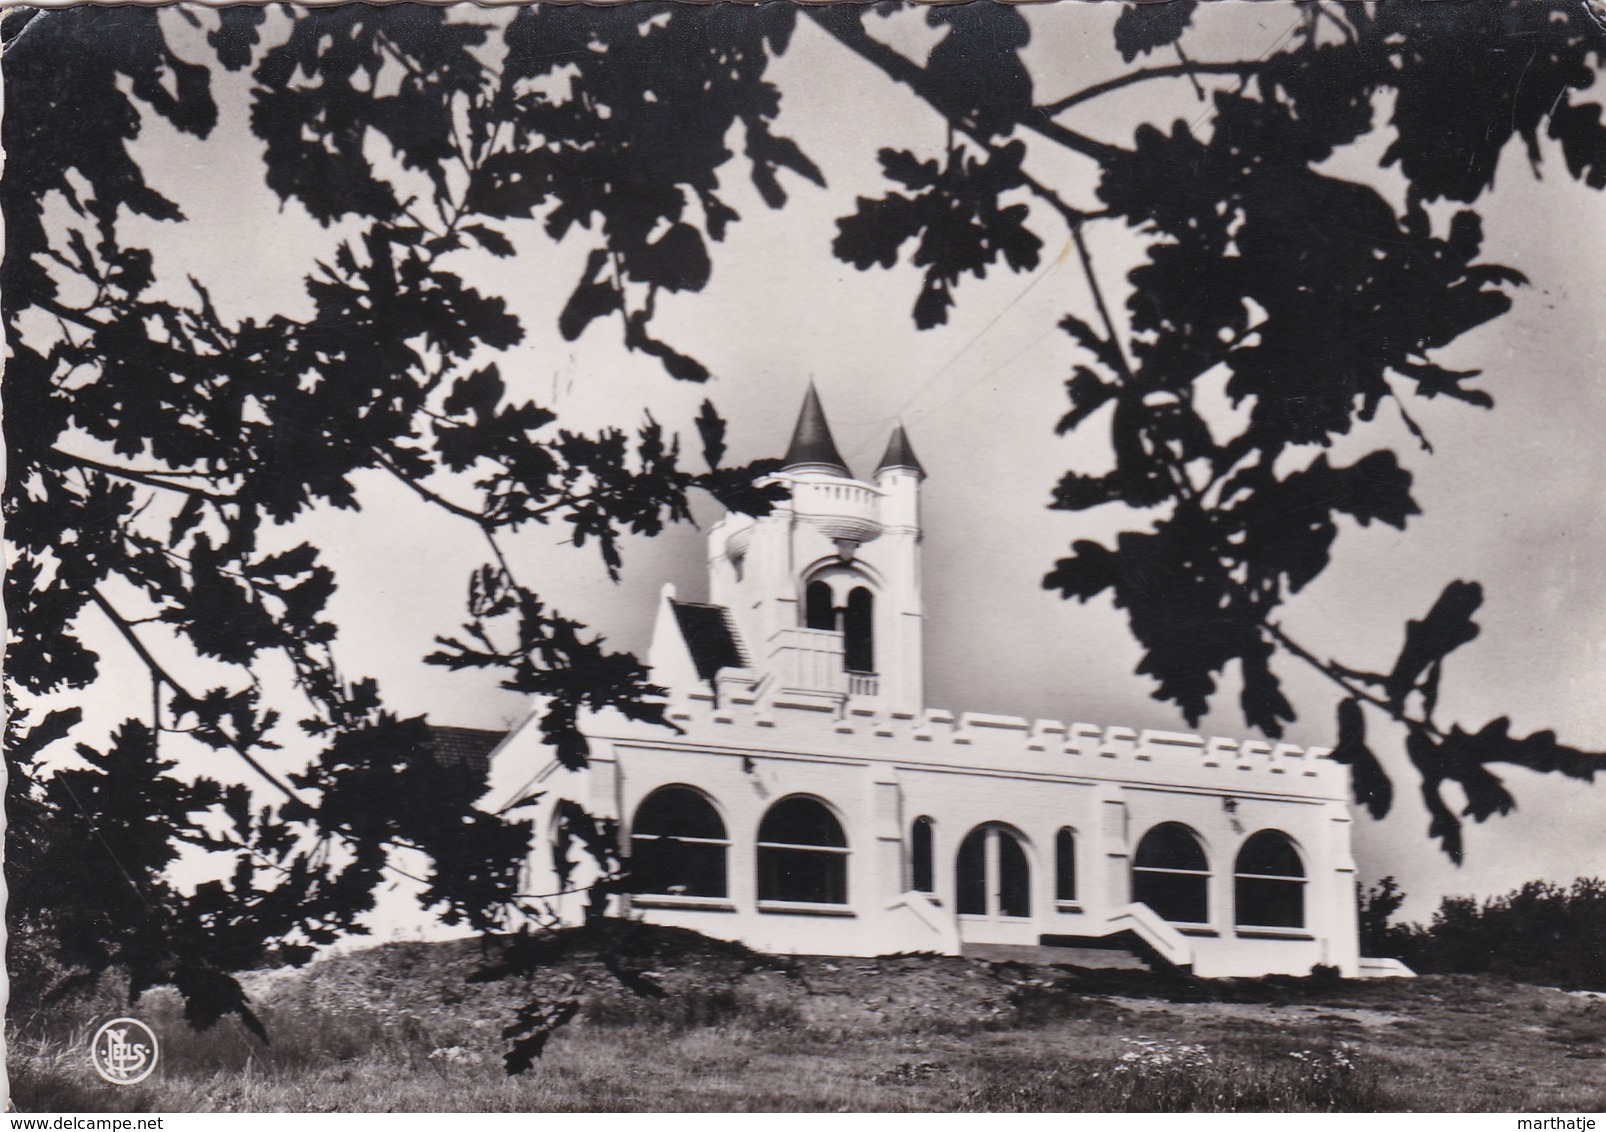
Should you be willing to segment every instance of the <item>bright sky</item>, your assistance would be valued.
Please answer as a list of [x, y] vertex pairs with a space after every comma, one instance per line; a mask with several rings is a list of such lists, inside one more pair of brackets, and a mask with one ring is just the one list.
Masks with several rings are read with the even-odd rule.
[[[524, 344], [497, 360], [516, 395], [558, 408], [567, 428], [634, 423], [646, 409], [696, 442], [690, 420], [705, 395], [727, 416], [732, 461], [781, 454], [807, 380], [816, 381], [842, 451], [860, 473], [871, 471], [895, 419], [902, 419], [929, 474], [925, 490], [928, 703], [950, 708], [1135, 726], [1186, 727], [1133, 671], [1140, 653], [1108, 599], [1081, 607], [1041, 590], [1040, 579], [1075, 538], [1106, 538], [1139, 519], [1114, 507], [1076, 515], [1045, 510], [1050, 488], [1068, 467], [1097, 472], [1111, 457], [1093, 425], [1066, 439], [1054, 436], [1075, 348], [1054, 325], [1066, 311], [1090, 318], [1093, 309], [1060, 225], [1034, 208], [1032, 222], [1047, 246], [1039, 272], [963, 281], [949, 326], [916, 333], [909, 315], [919, 279], [912, 268], [860, 273], [832, 258], [829, 244], [855, 196], [886, 192], [875, 151], [888, 143], [935, 156], [947, 130], [927, 108], [801, 19], [791, 51], [771, 69], [784, 97], [779, 124], [825, 171], [826, 190], [783, 173], [791, 204], [773, 213], [756, 197], [740, 157], [721, 170], [722, 194], [743, 216], [714, 254], [714, 277], [705, 292], [662, 299], [654, 333], [707, 363], [717, 376], [706, 388], [674, 384], [652, 359], [624, 351], [616, 323], [600, 321], [572, 345], [558, 338], [555, 320], [590, 246], [584, 230], [553, 246], [534, 221], [505, 226], [520, 255], [507, 263], [464, 253], [461, 271], [507, 298], [528, 330]], [[1481, 367], [1498, 409], [1489, 413], [1443, 399], [1410, 406], [1438, 452], [1424, 456], [1389, 411], [1331, 458], [1343, 464], [1379, 446], [1397, 449], [1425, 513], [1403, 533], [1341, 521], [1334, 567], [1287, 608], [1285, 624], [1319, 652], [1358, 667], [1388, 667], [1407, 619], [1423, 615], [1446, 583], [1464, 577], [1484, 583], [1483, 634], [1448, 662], [1440, 717], [1470, 729], [1508, 713], [1518, 734], [1553, 727], [1563, 743], [1606, 750], [1606, 605], [1597, 575], [1606, 541], [1606, 514], [1591, 489], [1606, 479], [1597, 423], [1606, 418], [1600, 297], [1606, 293], [1606, 199], [1572, 182], [1553, 146], [1544, 142], [1544, 179], [1536, 182], [1516, 144], [1485, 202], [1486, 259], [1520, 267], [1532, 280], [1509, 315], [1461, 340], [1440, 359], [1450, 367]], [[453, 674], [421, 664], [436, 635], [457, 630], [469, 571], [484, 561], [483, 543], [465, 522], [425, 511], [407, 491], [376, 476], [362, 483], [363, 512], [315, 516], [290, 534], [317, 542], [342, 579], [333, 607], [345, 670], [378, 676], [393, 709], [451, 724], [498, 728], [524, 709], [483, 674]], [[299, 279], [335, 238], [263, 187], [258, 145], [247, 129], [246, 76], [215, 75], [224, 113], [216, 136], [202, 144], [149, 119], [136, 152], [153, 184], [182, 204], [190, 223], [129, 229], [156, 247], [158, 277], [178, 287], [188, 273], [206, 281], [225, 316], [311, 313]], [[1496, 894], [1529, 879], [1606, 875], [1606, 788], [1510, 771], [1520, 811], [1467, 831], [1467, 864], [1457, 871], [1425, 841], [1426, 818], [1402, 754], [1376, 744], [1396, 776], [1397, 809], [1383, 824], [1357, 818], [1357, 847], [1365, 881], [1393, 873], [1412, 897], [1405, 914], [1425, 919], [1444, 893]], [[559, 534], [538, 529], [514, 540], [520, 571], [562, 610], [593, 625], [619, 647], [644, 651], [659, 585], [670, 579], [689, 597], [704, 592], [702, 534], [689, 527], [627, 546], [625, 580], [609, 584], [594, 553], [558, 545]], [[1022, 8], [1035, 36], [1027, 54], [1041, 103], [1122, 70], [1110, 33], [1119, 6], [1065, 3]], [[1282, 41], [1294, 17], [1289, 7], [1229, 2], [1204, 7], [1188, 51], [1196, 60], [1259, 54]], [[1116, 95], [1072, 124], [1121, 144], [1140, 120], [1200, 119], [1204, 110], [1184, 81]], [[1334, 697], [1323, 683], [1286, 662], [1278, 666], [1301, 713], [1289, 740], [1329, 747]], [[1089, 229], [1099, 276], [1117, 304], [1140, 246], [1110, 222]], [[1027, 165], [1073, 203], [1093, 203], [1091, 165], [1033, 145]], [[1392, 133], [1384, 128], [1334, 169], [1399, 193], [1375, 166]], [[917, 14], [868, 21], [873, 32], [907, 48], [933, 38]], [[1203, 732], [1245, 734], [1230, 676]], [[149, 696], [136, 680], [131, 704]]]

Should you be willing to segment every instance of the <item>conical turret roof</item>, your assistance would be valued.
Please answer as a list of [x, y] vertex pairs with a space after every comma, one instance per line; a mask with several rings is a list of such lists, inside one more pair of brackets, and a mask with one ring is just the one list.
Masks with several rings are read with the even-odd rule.
[[891, 469], [907, 469], [924, 479], [925, 473], [909, 442], [903, 426], [899, 422], [892, 433], [885, 453], [877, 469], [877, 473]]
[[836, 447], [812, 381], [808, 387], [791, 442], [783, 462], [782, 471], [811, 471], [826, 472], [851, 479], [851, 473]]

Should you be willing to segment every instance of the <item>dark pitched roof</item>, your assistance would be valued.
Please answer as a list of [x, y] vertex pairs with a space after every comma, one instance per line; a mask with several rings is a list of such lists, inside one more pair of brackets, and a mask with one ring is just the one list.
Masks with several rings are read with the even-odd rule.
[[437, 763], [444, 768], [462, 770], [465, 774], [483, 782], [488, 777], [490, 754], [505, 737], [505, 732], [442, 726], [430, 726], [432, 752]]
[[848, 478], [852, 475], [835, 445], [815, 388], [811, 382], [807, 390], [791, 442], [782, 464], [782, 471], [808, 470], [829, 472]]
[[711, 681], [721, 667], [746, 667], [747, 661], [725, 607], [677, 601], [671, 598], [670, 603], [700, 678]]
[[922, 478], [926, 475], [913, 449], [900, 422], [895, 428], [891, 436], [885, 453], [877, 469], [879, 471], [895, 468], [909, 469]]

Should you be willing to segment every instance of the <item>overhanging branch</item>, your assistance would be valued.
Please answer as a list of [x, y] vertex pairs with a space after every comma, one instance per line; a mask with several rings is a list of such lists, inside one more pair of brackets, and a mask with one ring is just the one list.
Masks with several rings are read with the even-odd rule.
[[1084, 88], [1054, 102], [1037, 108], [1038, 113], [1051, 117], [1075, 106], [1120, 89], [1148, 80], [1179, 77], [1192, 77], [1202, 74], [1219, 74], [1244, 76], [1256, 73], [1262, 65], [1258, 62], [1218, 63], [1190, 61], [1184, 64], [1142, 68]]
[[[828, 34], [872, 64], [893, 80], [907, 85], [921, 98], [978, 143], [991, 148], [988, 140], [966, 122], [960, 108], [951, 105], [924, 69], [900, 53], [870, 36], [861, 23], [862, 10], [858, 5], [828, 4], [806, 8], [808, 15]], [[1020, 127], [1031, 130], [1068, 149], [1102, 162], [1125, 152], [1118, 147], [1089, 137], [1061, 125], [1032, 107], [1026, 113], [1013, 115], [1000, 111]]]

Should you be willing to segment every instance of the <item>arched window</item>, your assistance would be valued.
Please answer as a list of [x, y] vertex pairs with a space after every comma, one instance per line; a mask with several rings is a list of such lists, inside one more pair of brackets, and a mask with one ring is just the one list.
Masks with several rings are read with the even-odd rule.
[[1028, 917], [1030, 913], [1030, 870], [1024, 850], [1018, 840], [1007, 831], [997, 830], [996, 842], [999, 858], [999, 915], [1009, 917]]
[[808, 584], [805, 593], [805, 623], [807, 628], [823, 630], [835, 630], [837, 626], [831, 586], [825, 581], [817, 580]]
[[1304, 899], [1305, 871], [1297, 850], [1287, 836], [1277, 831], [1263, 830], [1250, 837], [1239, 852], [1235, 867], [1235, 921], [1239, 926], [1289, 928], [1296, 929], [1304, 927]]
[[961, 844], [956, 863], [958, 913], [964, 915], [992, 915], [1023, 918], [1030, 916], [1030, 867], [1020, 841], [1011, 831], [998, 826], [981, 826], [971, 831]]
[[1208, 887], [1210, 874], [1207, 859], [1197, 836], [1187, 827], [1178, 823], [1165, 823], [1152, 828], [1139, 843], [1133, 865], [1132, 897], [1134, 901], [1144, 903], [1165, 920], [1187, 923], [1207, 923], [1209, 916]]
[[935, 891], [934, 876], [934, 822], [930, 817], [922, 816], [915, 819], [911, 829], [911, 887], [914, 891], [930, 893]]
[[958, 853], [956, 867], [957, 911], [963, 915], [985, 915], [988, 910], [988, 871], [987, 830], [977, 829], [968, 834], [962, 842]]
[[668, 786], [655, 791], [638, 807], [631, 833], [631, 869], [633, 890], [638, 893], [717, 898], [727, 897], [727, 859], [728, 841], [724, 824], [710, 802], [701, 794], [686, 786]]
[[847, 670], [864, 673], [875, 673], [873, 633], [874, 597], [868, 588], [861, 586], [853, 589], [849, 594], [843, 620], [844, 642], [844, 665]]
[[1058, 903], [1074, 903], [1077, 899], [1076, 857], [1076, 841], [1074, 832], [1068, 828], [1062, 828], [1057, 833], [1055, 843], [1055, 898]]
[[776, 803], [765, 816], [758, 830], [758, 900], [763, 901], [832, 904], [847, 904], [847, 842], [840, 823], [826, 806], [811, 797], [793, 796]]

